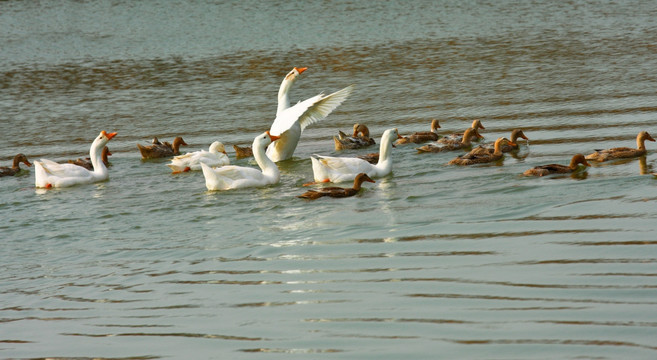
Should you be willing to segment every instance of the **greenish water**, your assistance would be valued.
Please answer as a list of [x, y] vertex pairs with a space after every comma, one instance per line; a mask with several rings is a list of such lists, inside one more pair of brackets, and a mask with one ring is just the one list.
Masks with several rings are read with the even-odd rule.
[[[156, 2], [36, 2], [0, 1], [0, 160], [5, 167], [17, 152], [58, 161], [83, 157], [100, 129], [119, 133], [109, 144], [112, 164], [109, 182], [48, 191], [35, 189], [33, 168], [19, 176], [0, 179], [0, 229], [2, 233], [0, 289], [0, 358], [45, 358], [344, 358], [583, 359], [654, 359], [657, 322], [657, 219], [654, 144], [649, 141], [647, 157], [596, 165], [575, 177], [526, 178], [519, 175], [530, 167], [551, 163], [567, 164], [572, 155], [615, 146], [633, 146], [639, 130], [657, 135], [657, 46], [657, 4], [652, 2], [380, 2]], [[254, 136], [269, 128], [276, 111], [276, 93], [282, 77], [294, 66], [308, 66], [291, 92], [293, 102], [355, 84], [356, 91], [329, 118], [306, 129], [293, 159], [280, 163], [281, 182], [268, 188], [207, 193], [201, 172], [171, 175], [164, 161], [141, 161], [136, 144], [183, 135], [191, 152], [218, 140], [226, 143], [232, 163], [254, 167], [248, 159], [236, 160], [230, 145], [251, 143]], [[443, 133], [462, 131], [476, 118], [483, 120], [485, 142], [522, 128], [531, 141], [498, 163], [464, 168], [444, 165], [459, 153], [417, 154], [412, 145], [393, 149], [394, 175], [370, 183], [357, 198], [307, 201], [296, 198], [312, 178], [310, 154], [355, 155], [379, 150], [375, 148], [335, 152], [332, 136], [358, 122], [368, 125], [377, 142], [385, 129], [396, 126], [402, 134], [428, 130], [432, 118], [440, 119]]]

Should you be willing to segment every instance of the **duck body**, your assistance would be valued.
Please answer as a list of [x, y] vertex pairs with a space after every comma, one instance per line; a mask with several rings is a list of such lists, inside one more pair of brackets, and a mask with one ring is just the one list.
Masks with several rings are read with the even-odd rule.
[[235, 154], [237, 159], [245, 158], [254, 156], [253, 155], [253, 151], [251, 147], [252, 146], [243, 146], [233, 145], [233, 149], [235, 150]]
[[[68, 160], [68, 163], [83, 167], [88, 170], [94, 170], [93, 165], [90, 158], [79, 158], [75, 160]], [[112, 155], [107, 146], [105, 146], [102, 151], [101, 155], [102, 161], [105, 165], [107, 167], [111, 166], [107, 157]]]
[[[348, 136], [340, 130], [338, 136], [333, 137], [334, 140], [335, 150], [357, 149], [373, 145], [375, 144], [375, 140], [369, 137], [369, 130], [366, 131], [367, 135], [361, 135], [354, 129], [354, 136]], [[355, 124], [361, 126], [365, 125]]]
[[94, 170], [90, 171], [80, 166], [68, 163], [60, 164], [50, 160], [44, 159], [34, 162], [35, 166], [35, 186], [38, 188], [63, 187], [67, 187], [80, 184], [88, 184], [107, 180], [109, 177], [108, 169], [102, 161], [101, 153], [103, 148], [111, 138], [112, 139], [117, 133], [107, 133], [103, 130], [92, 144], [90, 151], [90, 158], [92, 162]]
[[21, 171], [20, 166], [20, 162], [24, 163], [28, 167], [32, 166], [25, 155], [20, 153], [13, 158], [13, 162], [11, 167], [0, 167], [0, 177], [9, 176], [13, 176]]
[[338, 182], [353, 181], [359, 173], [365, 173], [371, 178], [381, 177], [390, 174], [392, 170], [392, 160], [391, 156], [392, 148], [392, 144], [396, 139], [400, 138], [397, 129], [388, 129], [383, 134], [380, 145], [380, 155], [377, 164], [372, 164], [365, 160], [359, 158], [337, 157], [333, 157], [314, 155], [311, 158], [314, 177], [316, 182]]
[[379, 153], [367, 153], [369, 154], [361, 155], [360, 155], [356, 157], [364, 160], [372, 164], [377, 164], [379, 159]]
[[427, 152], [435, 153], [440, 152], [452, 151], [471, 147], [471, 140], [477, 133], [476, 129], [470, 128], [465, 131], [464, 136], [460, 139], [456, 138], [448, 139], [439, 139], [444, 141], [427, 144], [423, 146], [415, 149], [422, 153]]
[[573, 173], [579, 169], [578, 165], [581, 164], [585, 166], [590, 166], [590, 165], [582, 154], [577, 154], [572, 157], [570, 164], [568, 166], [557, 164], [551, 164], [539, 166], [527, 170], [522, 174], [525, 176], [544, 176], [552, 174], [558, 174]]
[[637, 143], [637, 148], [635, 149], [627, 147], [620, 147], [601, 150], [597, 150], [593, 153], [590, 154], [585, 157], [588, 160], [592, 160], [600, 162], [615, 159], [630, 158], [645, 155], [647, 152], [645, 145], [646, 140], [655, 142], [655, 140], [647, 131], [643, 131], [638, 134], [636, 139]]
[[354, 184], [352, 188], [332, 187], [326, 187], [318, 189], [309, 190], [297, 197], [313, 200], [321, 197], [330, 197], [339, 198], [350, 197], [355, 195], [360, 192], [362, 183], [365, 181], [374, 183], [375, 181], [370, 178], [367, 174], [363, 173], [359, 173], [354, 180]]
[[280, 176], [279, 170], [275, 163], [265, 154], [265, 148], [278, 138], [266, 132], [255, 138], [252, 146], [255, 159], [260, 168], [260, 170], [254, 168], [231, 165], [227, 165], [214, 169], [201, 161], [200, 165], [206, 181], [206, 188], [209, 190], [225, 190], [254, 187], [260, 187], [278, 183]]
[[179, 172], [194, 171], [201, 171], [201, 162], [211, 167], [220, 167], [230, 164], [230, 160], [226, 154], [224, 145], [220, 141], [215, 141], [210, 146], [208, 151], [202, 150], [194, 152], [190, 152], [183, 155], [175, 156], [167, 166], [175, 173]]
[[353, 89], [353, 84], [343, 89], [328, 95], [320, 94], [278, 112], [276, 117], [270, 129], [270, 133], [279, 138], [267, 148], [266, 153], [269, 158], [275, 162], [286, 160], [291, 158], [297, 146], [302, 131], [308, 126], [325, 118], [347, 98]]
[[504, 153], [500, 150], [505, 141], [506, 142], [509, 142], [509, 140], [505, 138], [498, 138], [495, 143], [495, 151], [492, 153], [479, 154], [470, 152], [461, 156], [455, 158], [449, 161], [447, 165], [470, 165], [484, 163], [494, 162], [503, 158]]
[[413, 143], [418, 144], [438, 140], [441, 136], [437, 133], [437, 129], [440, 128], [439, 122], [437, 119], [433, 119], [431, 125], [431, 130], [422, 132], [415, 132], [414, 134], [398, 139], [395, 143], [395, 145], [400, 145]]
[[[526, 140], [530, 139], [519, 129], [514, 129], [511, 134], [510, 142], [506, 142], [502, 145], [501, 149], [503, 153], [519, 150], [519, 146], [516, 139], [521, 138]], [[481, 145], [471, 150], [472, 153], [484, 154], [489, 153], [494, 153], [494, 142], [489, 144]]]
[[[475, 132], [476, 137], [472, 140], [474, 141], [478, 141], [484, 137], [480, 135], [478, 129], [485, 129], [485, 128], [481, 123], [480, 119], [474, 119], [470, 128], [475, 129], [476, 133]], [[455, 139], [458, 140], [462, 139], [465, 133], [454, 133], [446, 136], [438, 140], [438, 142], [443, 143], [441, 142], [451, 141]]]
[[169, 142], [160, 143], [157, 138], [154, 138], [151, 145], [145, 146], [137, 144], [143, 159], [152, 159], [169, 157], [173, 156], [180, 155], [179, 148], [182, 145], [187, 145], [187, 144], [182, 137], [176, 137], [173, 142], [173, 144], [167, 143]]

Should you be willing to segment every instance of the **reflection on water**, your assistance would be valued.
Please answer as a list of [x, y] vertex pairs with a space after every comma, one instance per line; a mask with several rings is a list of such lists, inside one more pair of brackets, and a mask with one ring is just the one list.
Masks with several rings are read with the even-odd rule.
[[[80, 2], [0, 2], [0, 57], [7, 66], [0, 72], [0, 159], [4, 165], [18, 152], [59, 161], [85, 156], [98, 129], [120, 132], [112, 142], [110, 181], [65, 189], [35, 189], [32, 167], [24, 175], [0, 180], [3, 273], [0, 277], [0, 358], [146, 359], [198, 357], [280, 357], [292, 354], [327, 354], [357, 358], [435, 357], [437, 346], [450, 358], [654, 358], [655, 287], [655, 184], [653, 143], [648, 143], [648, 156], [594, 164], [573, 174], [536, 178], [520, 176], [527, 168], [550, 163], [566, 164], [573, 154], [631, 144], [640, 130], [656, 131], [655, 87], [657, 7], [654, 2], [633, 3], [532, 1], [522, 4], [497, 1], [353, 3], [349, 1], [257, 4], [249, 2]], [[141, 161], [135, 144], [183, 134], [191, 152], [218, 140], [225, 144], [234, 165], [257, 167], [251, 159], [235, 159], [231, 144], [248, 144], [272, 123], [279, 82], [292, 66], [308, 66], [290, 93], [293, 101], [356, 84], [355, 93], [325, 120], [306, 128], [293, 160], [280, 163], [281, 183], [267, 188], [208, 193], [200, 171], [172, 176], [164, 161]], [[334, 151], [332, 135], [357, 123], [366, 123], [377, 142], [385, 129], [395, 126], [403, 134], [424, 131], [431, 118], [440, 119], [443, 133], [462, 131], [477, 117], [485, 124], [485, 143], [520, 127], [531, 140], [496, 164], [467, 167], [445, 166], [457, 153], [418, 155], [412, 145], [393, 149], [393, 175], [380, 179], [353, 198], [308, 202], [296, 198], [312, 178], [309, 155], [357, 156], [361, 151]]]

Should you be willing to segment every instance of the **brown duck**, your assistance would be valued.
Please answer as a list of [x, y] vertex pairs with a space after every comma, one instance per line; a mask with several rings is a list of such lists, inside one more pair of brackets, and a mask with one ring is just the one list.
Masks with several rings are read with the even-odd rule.
[[[485, 127], [480, 123], [482, 122], [478, 119], [474, 119], [472, 123], [471, 128], [475, 129], [477, 138], [474, 140], [478, 141], [478, 140], [483, 138], [484, 137], [479, 134], [478, 129], [485, 129]], [[460, 139], [463, 137], [464, 133], [454, 133], [446, 136], [438, 140], [438, 142], [445, 142], [450, 141], [454, 139]]]
[[[497, 161], [503, 157], [503, 153], [501, 149], [505, 142], [511, 142], [505, 138], [498, 138], [495, 143], [494, 153], [479, 154], [469, 153], [455, 158], [449, 161], [447, 165], [469, 165], [483, 163], [487, 163]], [[511, 145], [515, 145], [512, 142]]]
[[553, 174], [559, 174], [572, 173], [578, 170], [578, 165], [581, 164], [585, 166], [590, 166], [590, 165], [582, 154], [577, 154], [572, 157], [570, 164], [568, 166], [557, 164], [551, 164], [539, 166], [526, 170], [522, 175], [529, 176], [543, 176]]
[[297, 197], [301, 198], [313, 200], [325, 196], [339, 198], [350, 197], [355, 195], [360, 192], [362, 183], [365, 181], [375, 183], [367, 174], [363, 173], [359, 173], [354, 180], [354, 184], [352, 188], [332, 187], [326, 187], [307, 191]]
[[418, 152], [430, 152], [434, 153], [439, 152], [450, 151], [462, 149], [470, 147], [472, 138], [476, 136], [477, 132], [476, 128], [470, 128], [465, 131], [464, 136], [460, 139], [454, 138], [449, 141], [445, 141], [436, 143], [427, 144], [421, 147], [417, 148]]
[[253, 157], [253, 153], [252, 148], [251, 146], [246, 146], [242, 147], [237, 145], [233, 145], [233, 149], [235, 150], [237, 160], [238, 159], [250, 157]]
[[360, 155], [356, 157], [364, 160], [372, 164], [377, 164], [379, 159], [379, 153], [367, 153], [369, 154], [361, 155]]
[[440, 128], [439, 122], [437, 119], [433, 119], [431, 123], [430, 131], [418, 132], [415, 133], [397, 140], [395, 144], [398, 145], [413, 143], [417, 144], [426, 142], [430, 141], [434, 141], [438, 140], [440, 136], [438, 134], [436, 129]]
[[[94, 170], [91, 160], [87, 157], [88, 158], [79, 158], [76, 160], [68, 160], [68, 163], [74, 164], [85, 168], [92, 171]], [[111, 165], [108, 160], [108, 156], [112, 155], [107, 146], [105, 146], [102, 151], [101, 156], [102, 160], [106, 167], [112, 166]]]
[[[502, 152], [509, 152], [514, 151], [519, 149], [517, 141], [518, 137], [523, 139], [528, 140], [530, 139], [524, 134], [522, 130], [518, 129], [514, 129], [511, 134], [510, 143], [505, 143], [502, 147]], [[473, 149], [472, 149], [471, 153], [481, 154], [490, 153], [494, 153], [494, 143], [489, 144], [481, 145]], [[511, 145], [512, 143], [516, 146]]]
[[637, 145], [637, 149], [626, 147], [621, 147], [602, 150], [597, 150], [593, 153], [586, 156], [586, 160], [592, 160], [602, 162], [609, 160], [616, 159], [636, 157], [646, 155], [645, 140], [654, 141], [656, 140], [646, 131], [641, 131], [637, 136], [636, 141]]
[[339, 135], [333, 137], [334, 140], [335, 150], [356, 149], [369, 146], [375, 144], [375, 140], [369, 137], [369, 130], [366, 125], [356, 123], [353, 128], [353, 136], [348, 136], [340, 130]]
[[184, 140], [180, 137], [176, 137], [173, 142], [173, 144], [167, 143], [169, 142], [160, 143], [158, 139], [155, 137], [152, 142], [152, 145], [146, 146], [140, 145], [142, 144], [137, 144], [142, 156], [142, 159], [148, 159], [161, 158], [179, 155], [180, 153], [178, 148], [182, 145], [187, 145]]
[[0, 167], [0, 177], [9, 176], [13, 176], [21, 170], [19, 165], [21, 161], [28, 167], [32, 166], [25, 155], [20, 153], [13, 158], [13, 162], [12, 167]]

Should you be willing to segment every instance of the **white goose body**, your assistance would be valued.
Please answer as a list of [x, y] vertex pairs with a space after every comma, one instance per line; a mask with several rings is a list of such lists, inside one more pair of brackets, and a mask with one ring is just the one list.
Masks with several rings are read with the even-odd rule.
[[209, 146], [209, 151], [203, 150], [187, 153], [183, 155], [175, 156], [167, 166], [171, 168], [175, 172], [188, 171], [186, 170], [201, 171], [201, 162], [212, 167], [221, 167], [230, 164], [230, 160], [226, 154], [224, 145], [220, 141], [215, 141]]
[[276, 141], [267, 149], [266, 153], [269, 158], [275, 162], [286, 160], [292, 157], [297, 145], [302, 132], [306, 127], [325, 118], [347, 98], [353, 89], [353, 85], [328, 95], [320, 94], [298, 103], [290, 108], [290, 105], [288, 93], [299, 72], [295, 67], [286, 77], [283, 81], [279, 90], [277, 114], [275, 119], [271, 126], [270, 131], [271, 135], [278, 136], [280, 139]]
[[200, 163], [206, 182], [206, 188], [209, 190], [225, 190], [254, 187], [260, 187], [278, 183], [280, 176], [279, 170], [275, 163], [265, 155], [265, 148], [279, 137], [270, 135], [268, 131], [255, 138], [252, 146], [255, 159], [261, 170], [253, 168], [229, 165], [214, 169], [202, 162]]
[[334, 157], [315, 155], [311, 157], [314, 179], [317, 182], [340, 182], [353, 181], [359, 173], [365, 173], [372, 178], [382, 177], [391, 173], [392, 169], [392, 160], [391, 155], [393, 142], [400, 137], [397, 129], [388, 129], [383, 133], [380, 145], [380, 153], [378, 162], [374, 165], [360, 158]]
[[82, 184], [88, 184], [107, 180], [109, 177], [109, 172], [102, 160], [102, 150], [110, 139], [114, 137], [116, 133], [108, 133], [102, 131], [92, 144], [90, 150], [90, 157], [94, 170], [92, 171], [80, 166], [68, 163], [60, 164], [50, 160], [42, 159], [39, 161], [34, 161], [35, 169], [35, 184], [36, 188], [67, 187]]

